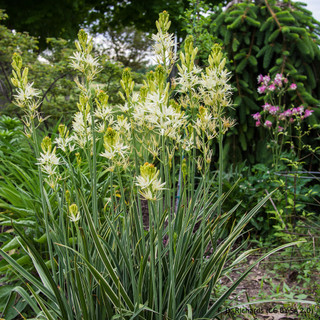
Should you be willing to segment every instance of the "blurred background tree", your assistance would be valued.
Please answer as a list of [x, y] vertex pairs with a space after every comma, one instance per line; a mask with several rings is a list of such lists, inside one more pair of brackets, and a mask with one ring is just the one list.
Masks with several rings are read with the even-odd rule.
[[[41, 92], [42, 102], [40, 108], [43, 117], [49, 116], [46, 125], [54, 125], [61, 120], [66, 123], [71, 120], [71, 116], [76, 110], [76, 89], [73, 81], [75, 74], [69, 66], [70, 62], [70, 57], [74, 50], [74, 45], [73, 41], [60, 38], [50, 38], [46, 39], [46, 45], [47, 49], [39, 52], [39, 43], [38, 39], [24, 32], [20, 33], [9, 29], [2, 23], [8, 18], [2, 9], [0, 12], [0, 114], [5, 114], [13, 116], [20, 115], [21, 110], [13, 104], [14, 97], [14, 92], [11, 83], [11, 66], [12, 56], [14, 52], [19, 53], [22, 57], [25, 64], [29, 69], [29, 78]], [[119, 102], [118, 92], [120, 88], [120, 81], [122, 74], [123, 64], [114, 60], [110, 60], [110, 57], [105, 53], [101, 55], [102, 71], [97, 79], [97, 88], [106, 89], [110, 95], [110, 102], [115, 103]], [[141, 82], [142, 78], [141, 74], [133, 73], [133, 76], [136, 82]]]

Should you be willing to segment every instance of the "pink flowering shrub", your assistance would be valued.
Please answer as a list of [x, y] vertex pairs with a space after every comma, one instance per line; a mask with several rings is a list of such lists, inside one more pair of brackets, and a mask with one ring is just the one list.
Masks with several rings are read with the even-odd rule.
[[260, 74], [258, 77], [258, 84], [260, 84], [257, 90], [259, 94], [264, 94], [265, 104], [262, 106], [263, 110], [252, 115], [253, 119], [256, 120], [256, 126], [261, 126], [261, 118], [267, 119], [264, 123], [265, 126], [269, 128], [278, 128], [279, 126], [284, 129], [288, 128], [288, 124], [293, 123], [297, 121], [301, 121], [306, 118], [312, 115], [313, 110], [307, 109], [302, 105], [296, 108], [294, 107], [286, 109], [286, 105], [281, 105], [281, 98], [286, 91], [292, 91], [297, 89], [297, 85], [294, 83], [289, 84], [288, 79], [281, 74], [276, 74], [275, 78], [271, 80], [270, 76], [266, 75], [264, 76]]
[[256, 128], [262, 126], [268, 129], [271, 136], [271, 145], [274, 155], [274, 163], [276, 168], [282, 149], [283, 144], [288, 139], [292, 124], [299, 127], [298, 131], [301, 133], [301, 122], [306, 118], [312, 115], [314, 111], [302, 105], [298, 107], [290, 106], [289, 107], [282, 101], [285, 94], [297, 89], [297, 85], [294, 83], [289, 83], [288, 79], [281, 74], [277, 74], [272, 80], [268, 74], [264, 76], [260, 74], [258, 77], [258, 82], [259, 86], [257, 90], [263, 97], [264, 103], [261, 111], [251, 115], [255, 121]]

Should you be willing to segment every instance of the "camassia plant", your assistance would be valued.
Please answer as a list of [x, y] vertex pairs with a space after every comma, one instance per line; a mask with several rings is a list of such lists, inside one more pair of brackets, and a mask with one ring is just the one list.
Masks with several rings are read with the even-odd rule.
[[[38, 92], [28, 80], [28, 70], [22, 67], [22, 59], [14, 54], [12, 83], [17, 87], [16, 102], [25, 112], [25, 128], [36, 153], [41, 189], [43, 222], [46, 232], [49, 262], [45, 263], [42, 256], [21, 229], [15, 227], [21, 247], [32, 259], [37, 275], [28, 272], [7, 253], [1, 250], [1, 254], [25, 280], [30, 293], [20, 287], [13, 292], [4, 311], [3, 318], [18, 292], [34, 311], [37, 319], [85, 319], [171, 319], [214, 318], [223, 313], [230, 295], [254, 266], [254, 263], [226, 290], [220, 290], [220, 280], [254, 250], [239, 253], [243, 248], [243, 229], [250, 219], [267, 200], [263, 200], [240, 218], [226, 236], [225, 226], [238, 206], [224, 213], [221, 205], [229, 194], [222, 194], [221, 182], [215, 195], [209, 191], [216, 176], [210, 171], [213, 142], [216, 138], [222, 151], [223, 135], [235, 122], [226, 116], [231, 104], [231, 88], [228, 82], [230, 76], [225, 67], [225, 61], [220, 46], [214, 46], [205, 70], [199, 69], [194, 62], [197, 51], [193, 46], [193, 39], [189, 37], [181, 54], [178, 77], [172, 83], [168, 82], [169, 74], [175, 61], [173, 36], [167, 32], [170, 26], [168, 13], [162, 12], [157, 23], [154, 51], [158, 65], [154, 72], [148, 73], [144, 85], [136, 92], [129, 69], [124, 70], [121, 82], [122, 89], [120, 93], [123, 103], [118, 106], [108, 105], [108, 94], [100, 90], [94, 80], [100, 68], [98, 59], [92, 56], [92, 41], [82, 29], [79, 34], [71, 64], [80, 73], [75, 82], [79, 90], [78, 112], [74, 115], [72, 130], [60, 124], [58, 136], [45, 137], [39, 144], [36, 133], [37, 127], [42, 120], [37, 111], [39, 105]], [[218, 177], [221, 181], [223, 159], [220, 151]], [[275, 249], [256, 262], [271, 254]], [[233, 246], [237, 240], [237, 249]]]

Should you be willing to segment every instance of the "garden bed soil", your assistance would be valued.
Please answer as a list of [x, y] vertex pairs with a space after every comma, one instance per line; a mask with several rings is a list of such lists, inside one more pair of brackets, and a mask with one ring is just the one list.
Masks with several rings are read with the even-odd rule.
[[[231, 297], [234, 301], [233, 306], [238, 306], [246, 303], [250, 301], [274, 300], [289, 299], [289, 296], [295, 293], [295, 295], [304, 294], [308, 296], [306, 300], [315, 301], [314, 287], [302, 288], [304, 284], [297, 280], [298, 271], [289, 269], [280, 273], [274, 270], [275, 263], [271, 260], [280, 255], [274, 254], [272, 258], [266, 259], [258, 264], [240, 284]], [[251, 311], [247, 311], [250, 307], [246, 305], [233, 312], [238, 315], [233, 317], [226, 315], [225, 320], [241, 320], [299, 320], [303, 318], [298, 312], [303, 311], [307, 312], [309, 305], [300, 305], [292, 303], [281, 302], [270, 303], [252, 304]], [[251, 255], [243, 265], [236, 270], [232, 271], [228, 276], [223, 278], [221, 284], [230, 287], [234, 281], [238, 279], [248, 267], [261, 257], [258, 255]], [[320, 283], [320, 272], [314, 272], [310, 277], [309, 285]], [[290, 288], [290, 292], [285, 292], [284, 287]], [[253, 311], [255, 311], [256, 315], [252, 315]]]

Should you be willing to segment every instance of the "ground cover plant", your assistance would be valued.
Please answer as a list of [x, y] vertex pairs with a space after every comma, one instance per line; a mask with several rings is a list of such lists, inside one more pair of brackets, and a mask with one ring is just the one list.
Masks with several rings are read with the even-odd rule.
[[[71, 129], [61, 123], [57, 131], [39, 139], [38, 130], [43, 121], [39, 112], [39, 92], [28, 80], [28, 71], [18, 53], [13, 56], [13, 72], [11, 81], [16, 88], [15, 102], [24, 112], [25, 134], [33, 148], [38, 169], [34, 190], [30, 189], [37, 207], [33, 212], [38, 225], [34, 226], [41, 237], [37, 238], [13, 222], [15, 233], [14, 244], [0, 250], [2, 256], [11, 267], [26, 283], [26, 287], [20, 283], [12, 289], [1, 316], [11, 320], [15, 315], [9, 315], [18, 297], [24, 304], [19, 311], [28, 305], [37, 319], [143, 319], [224, 318], [223, 311], [230, 305], [229, 296], [257, 263], [280, 248], [274, 249], [249, 266], [232, 285], [222, 290], [219, 281], [255, 250], [244, 250], [246, 234], [244, 228], [259, 209], [272, 195], [265, 197], [250, 210], [245, 210], [239, 220], [230, 222], [230, 218], [240, 207], [240, 203], [225, 211], [222, 207], [233, 188], [223, 193], [223, 137], [236, 122], [227, 115], [232, 105], [231, 98], [230, 74], [225, 67], [226, 62], [220, 45], [213, 45], [206, 69], [200, 69], [195, 63], [197, 52], [191, 36], [186, 39], [184, 49], [180, 54], [180, 62], [176, 79], [170, 83], [168, 79], [175, 60], [173, 36], [168, 33], [170, 23], [168, 14], [164, 12], [158, 17], [154, 48], [157, 65], [155, 71], [147, 74], [144, 84], [137, 93], [130, 69], [125, 69], [122, 75], [120, 96], [123, 102], [115, 106], [110, 105], [107, 93], [97, 88], [94, 81], [101, 68], [99, 60], [92, 55], [93, 42], [82, 29], [79, 33], [76, 49], [71, 58], [71, 65], [79, 74], [75, 79], [79, 98]], [[30, 257], [35, 272], [26, 269], [24, 263], [6, 252], [13, 249]], [[213, 141], [217, 141], [219, 158], [216, 172], [211, 171]], [[212, 192], [214, 181], [218, 181], [216, 191]]]

